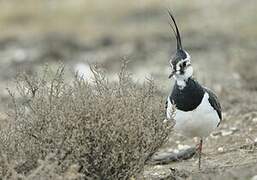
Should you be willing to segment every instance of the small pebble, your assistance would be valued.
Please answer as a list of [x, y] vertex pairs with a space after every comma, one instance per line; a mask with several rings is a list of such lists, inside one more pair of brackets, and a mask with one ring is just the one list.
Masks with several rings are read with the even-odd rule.
[[233, 134], [233, 131], [223, 131], [221, 132], [222, 136], [227, 136]]
[[212, 138], [214, 138], [218, 136], [227, 136], [232, 134], [240, 130], [236, 127], [232, 127], [230, 128], [228, 129], [230, 130], [223, 130], [215, 132], [214, 131], [211, 135]]
[[240, 130], [236, 127], [231, 127], [230, 130], [233, 130], [231, 131], [235, 132]]
[[216, 132], [214, 132], [210, 135], [214, 137], [215, 136], [219, 136], [223, 133], [220, 131]]
[[218, 152], [224, 152], [224, 148], [223, 147], [219, 147], [218, 150]]
[[254, 117], [252, 121], [254, 122], [257, 122], [257, 116], [255, 119]]

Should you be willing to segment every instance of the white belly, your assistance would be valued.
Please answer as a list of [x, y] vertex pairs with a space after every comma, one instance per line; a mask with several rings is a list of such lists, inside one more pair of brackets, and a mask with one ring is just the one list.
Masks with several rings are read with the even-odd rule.
[[[177, 109], [175, 110], [175, 114], [173, 116], [175, 120], [175, 124], [174, 129], [183, 135], [190, 137], [204, 137], [209, 135], [217, 126], [220, 120], [218, 115], [217, 113], [210, 104], [208, 100], [209, 96], [208, 93], [205, 93], [201, 103], [200, 104], [195, 110], [191, 111], [182, 111]], [[168, 118], [172, 118], [170, 113], [172, 108], [172, 105], [168, 97], [168, 101], [167, 116]]]

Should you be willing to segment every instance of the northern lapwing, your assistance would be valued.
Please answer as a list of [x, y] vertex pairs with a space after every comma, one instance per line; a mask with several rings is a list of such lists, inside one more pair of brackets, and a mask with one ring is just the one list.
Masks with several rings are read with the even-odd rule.
[[201, 158], [203, 139], [207, 136], [217, 127], [218, 127], [222, 119], [221, 108], [220, 104], [216, 95], [209, 89], [203, 86], [196, 81], [193, 77], [193, 68], [191, 62], [191, 58], [188, 52], [186, 52], [182, 45], [180, 33], [175, 20], [173, 16], [169, 10], [168, 12], [172, 23], [170, 24], [173, 31], [175, 35], [177, 43], [177, 49], [175, 54], [169, 62], [170, 66], [172, 70], [169, 78], [175, 78], [175, 83], [172, 91], [166, 102], [166, 108], [167, 118], [169, 119], [173, 118], [175, 121], [174, 129], [178, 132], [185, 136], [193, 138], [194, 137], [200, 137], [200, 142], [197, 147], [197, 150], [199, 154], [199, 159], [198, 164], [200, 170], [201, 166]]

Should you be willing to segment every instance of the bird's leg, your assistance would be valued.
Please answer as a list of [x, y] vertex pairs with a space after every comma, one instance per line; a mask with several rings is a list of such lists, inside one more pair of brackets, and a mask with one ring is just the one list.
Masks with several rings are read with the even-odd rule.
[[201, 168], [201, 160], [202, 148], [203, 140], [201, 137], [200, 142], [197, 148], [199, 157], [198, 163], [199, 171]]

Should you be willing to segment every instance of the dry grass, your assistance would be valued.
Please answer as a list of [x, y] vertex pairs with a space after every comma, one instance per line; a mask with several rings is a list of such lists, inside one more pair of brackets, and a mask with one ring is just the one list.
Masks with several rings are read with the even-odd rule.
[[46, 177], [46, 179], [57, 179], [57, 177], [64, 177], [68, 174], [73, 174], [76, 178], [97, 179], [127, 179], [132, 176], [137, 174], [142, 170], [145, 163], [151, 154], [156, 151], [166, 139], [169, 129], [167, 125], [163, 123], [165, 117], [163, 100], [158, 94], [155, 86], [152, 80], [145, 82], [143, 86], [134, 85], [130, 76], [126, 71], [126, 62], [119, 74], [119, 81], [115, 83], [109, 83], [101, 69], [95, 67], [91, 69], [95, 76], [94, 84], [90, 84], [78, 77], [74, 78], [73, 82], [69, 84], [64, 81], [64, 68], [59, 68], [57, 72], [46, 70], [40, 77], [32, 77], [25, 74], [19, 75], [17, 79], [17, 89], [19, 93], [19, 99], [15, 94], [11, 92], [13, 110], [10, 115], [11, 119], [7, 127], [1, 130], [0, 141], [1, 157], [0, 172], [2, 177], [8, 178], [12, 178], [20, 176], [26, 178]]

